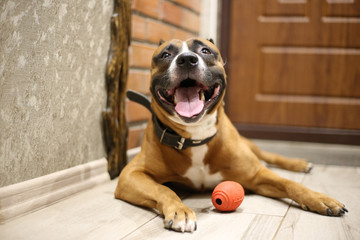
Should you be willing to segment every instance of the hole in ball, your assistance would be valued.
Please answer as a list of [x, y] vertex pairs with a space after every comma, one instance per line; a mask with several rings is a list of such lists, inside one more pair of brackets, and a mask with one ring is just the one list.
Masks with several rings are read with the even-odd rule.
[[218, 198], [217, 197], [216, 202], [219, 206], [220, 205], [222, 204], [222, 200]]

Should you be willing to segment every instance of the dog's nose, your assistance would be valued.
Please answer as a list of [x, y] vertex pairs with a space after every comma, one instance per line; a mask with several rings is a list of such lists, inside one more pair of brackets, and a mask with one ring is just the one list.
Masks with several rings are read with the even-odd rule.
[[193, 67], [197, 65], [199, 61], [198, 58], [194, 53], [190, 52], [185, 52], [178, 56], [178, 57], [176, 61], [177, 65], [181, 67]]

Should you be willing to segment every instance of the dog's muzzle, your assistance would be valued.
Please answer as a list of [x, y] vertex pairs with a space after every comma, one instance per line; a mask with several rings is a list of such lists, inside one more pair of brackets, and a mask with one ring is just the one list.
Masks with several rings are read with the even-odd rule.
[[177, 114], [182, 118], [193, 119], [204, 112], [216, 98], [220, 92], [220, 83], [216, 81], [214, 82], [210, 81], [212, 73], [208, 72], [208, 76], [198, 76], [202, 74], [205, 75], [204, 73], [198, 73], [202, 70], [199, 67], [199, 59], [197, 55], [191, 52], [185, 52], [178, 56], [176, 60], [176, 66], [182, 79], [176, 86], [169, 89], [163, 88], [158, 88], [157, 95], [161, 101], [174, 109]]

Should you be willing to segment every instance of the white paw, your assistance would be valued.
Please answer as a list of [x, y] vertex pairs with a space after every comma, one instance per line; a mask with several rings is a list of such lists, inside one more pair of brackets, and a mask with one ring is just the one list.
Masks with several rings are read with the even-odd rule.
[[179, 210], [171, 214], [169, 215], [171, 216], [165, 217], [164, 223], [165, 227], [165, 228], [170, 229], [181, 232], [194, 232], [197, 228], [196, 218], [195, 214], [192, 210], [188, 209], [184, 210]]
[[192, 220], [184, 221], [180, 221], [176, 223], [172, 223], [174, 222], [171, 220], [168, 225], [167, 228], [177, 231], [182, 232], [193, 232], [195, 231], [197, 227], [196, 222]]

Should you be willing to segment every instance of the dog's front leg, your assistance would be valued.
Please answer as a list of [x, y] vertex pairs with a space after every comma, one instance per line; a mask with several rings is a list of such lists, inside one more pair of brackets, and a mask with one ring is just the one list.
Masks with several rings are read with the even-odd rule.
[[265, 168], [260, 169], [253, 179], [251, 185], [250, 189], [259, 194], [271, 197], [280, 198], [289, 198], [297, 202], [304, 210], [308, 210], [320, 213], [320, 214], [332, 216], [339, 216], [348, 211], [343, 204], [336, 200], [324, 194], [313, 191], [307, 188], [301, 184], [287, 179], [282, 178], [275, 173], [269, 169]]
[[151, 208], [156, 208], [164, 217], [164, 222], [165, 228], [172, 229], [176, 231], [186, 232], [192, 232], [196, 230], [196, 216], [194, 212], [183, 203], [176, 193], [169, 188], [163, 185], [158, 183], [148, 175], [145, 173], [137, 170], [133, 171], [125, 168], [119, 177], [118, 184], [115, 193], [116, 198], [135, 204]]

